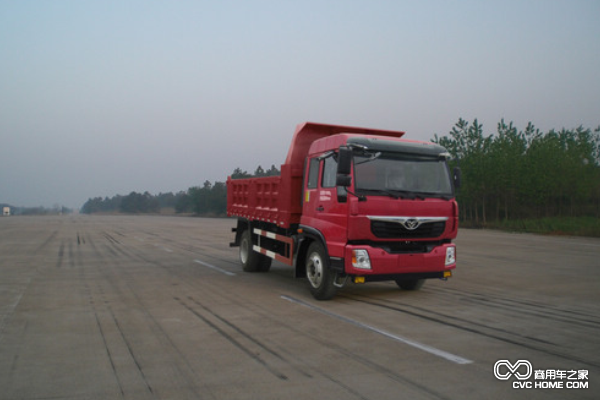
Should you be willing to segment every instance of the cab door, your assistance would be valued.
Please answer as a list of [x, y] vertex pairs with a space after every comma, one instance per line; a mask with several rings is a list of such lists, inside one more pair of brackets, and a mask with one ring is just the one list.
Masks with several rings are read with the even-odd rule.
[[331, 257], [343, 257], [347, 238], [348, 205], [338, 201], [336, 182], [337, 168], [337, 161], [334, 154], [323, 158], [315, 157], [308, 160], [307, 167], [304, 194], [303, 211], [301, 223], [317, 230], [325, 238], [328, 251]]

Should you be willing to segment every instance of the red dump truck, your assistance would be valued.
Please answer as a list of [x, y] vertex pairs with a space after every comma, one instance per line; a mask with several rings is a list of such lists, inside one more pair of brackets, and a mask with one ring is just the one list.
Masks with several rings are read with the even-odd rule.
[[246, 272], [268, 272], [273, 259], [295, 267], [295, 277], [306, 277], [312, 294], [318, 300], [329, 300], [349, 280], [355, 283], [391, 280], [404, 290], [418, 290], [428, 278], [449, 278], [456, 265], [456, 249], [452, 241], [458, 234], [458, 206], [455, 200], [455, 188], [459, 186], [461, 170], [450, 171], [446, 161], [449, 155], [445, 148], [433, 143], [401, 139], [405, 132], [312, 123], [308, 122], [297, 126], [285, 163], [281, 165], [280, 176], [239, 179], [227, 178], [227, 214], [238, 218], [232, 247], [239, 246], [239, 259]]

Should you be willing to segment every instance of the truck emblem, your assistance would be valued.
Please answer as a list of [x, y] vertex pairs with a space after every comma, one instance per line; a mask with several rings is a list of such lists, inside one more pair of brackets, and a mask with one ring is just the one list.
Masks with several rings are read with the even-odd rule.
[[408, 230], [413, 230], [417, 229], [420, 225], [422, 223], [416, 219], [407, 219], [401, 224]]

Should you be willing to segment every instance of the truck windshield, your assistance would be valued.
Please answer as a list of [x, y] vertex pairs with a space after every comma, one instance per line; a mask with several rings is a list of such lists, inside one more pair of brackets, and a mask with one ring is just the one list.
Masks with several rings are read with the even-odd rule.
[[449, 171], [445, 160], [437, 157], [425, 156], [416, 156], [394, 153], [382, 153], [379, 157], [375, 158], [364, 155], [354, 155], [355, 190], [361, 194], [386, 195], [394, 197], [452, 197], [453, 194]]

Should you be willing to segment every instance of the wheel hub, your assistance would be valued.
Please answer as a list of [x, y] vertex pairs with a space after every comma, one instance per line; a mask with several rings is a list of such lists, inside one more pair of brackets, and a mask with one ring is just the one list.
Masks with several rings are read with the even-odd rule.
[[316, 254], [312, 254], [309, 258], [309, 263], [307, 266], [307, 276], [309, 281], [314, 288], [318, 288], [320, 286], [323, 276], [323, 264], [321, 258]]

